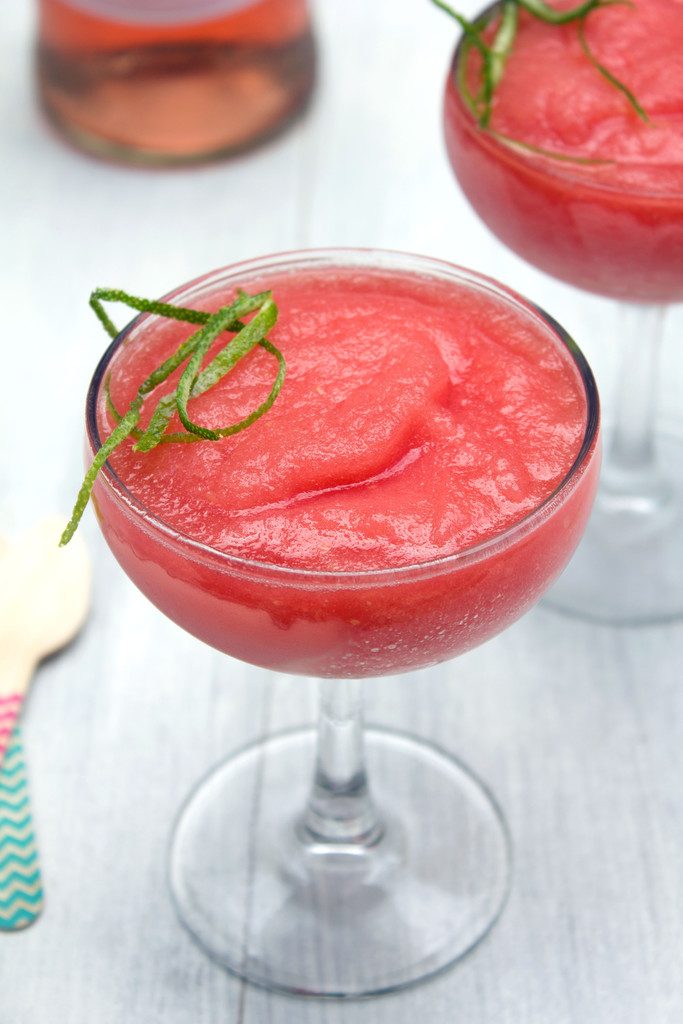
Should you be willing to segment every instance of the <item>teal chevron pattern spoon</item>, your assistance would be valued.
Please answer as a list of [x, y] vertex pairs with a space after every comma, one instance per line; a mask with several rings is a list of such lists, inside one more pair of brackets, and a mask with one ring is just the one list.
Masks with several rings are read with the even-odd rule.
[[5, 541], [0, 538], [0, 741], [0, 931], [12, 931], [27, 927], [39, 916], [43, 905], [43, 890], [29, 798], [25, 764], [18, 723], [25, 697], [36, 668], [42, 659], [65, 646], [81, 628], [88, 610], [90, 573], [87, 553], [83, 544], [68, 558], [57, 545], [64, 522], [61, 517], [39, 522], [15, 540]]
[[0, 776], [0, 930], [11, 931], [22, 929], [32, 924], [41, 913], [43, 906], [43, 889], [30, 805], [26, 770], [19, 727], [15, 727], [4, 755]]

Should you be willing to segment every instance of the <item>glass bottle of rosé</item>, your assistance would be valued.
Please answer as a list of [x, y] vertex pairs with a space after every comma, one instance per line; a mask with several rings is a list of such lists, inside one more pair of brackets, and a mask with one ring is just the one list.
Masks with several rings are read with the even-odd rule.
[[39, 0], [39, 33], [36, 59], [39, 95], [51, 122], [77, 146], [99, 155], [128, 162], [151, 164], [189, 163], [228, 155], [254, 146], [280, 130], [305, 109], [314, 84], [315, 52], [307, 0]]

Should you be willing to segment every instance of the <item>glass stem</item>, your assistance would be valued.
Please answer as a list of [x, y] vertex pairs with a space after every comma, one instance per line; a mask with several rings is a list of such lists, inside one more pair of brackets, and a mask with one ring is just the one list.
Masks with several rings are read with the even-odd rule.
[[606, 454], [604, 480], [608, 493], [614, 496], [628, 495], [656, 501], [662, 498], [663, 484], [657, 466], [655, 446], [655, 429], [659, 392], [660, 358], [665, 306], [624, 303], [621, 308], [621, 328], [618, 340], [621, 361], [614, 412], [614, 425], [611, 444]]
[[334, 680], [321, 680], [316, 764], [312, 790], [302, 824], [301, 835], [304, 842], [366, 847], [378, 841], [381, 837], [383, 830], [370, 797], [365, 766], [363, 734], [362, 684], [360, 680]]

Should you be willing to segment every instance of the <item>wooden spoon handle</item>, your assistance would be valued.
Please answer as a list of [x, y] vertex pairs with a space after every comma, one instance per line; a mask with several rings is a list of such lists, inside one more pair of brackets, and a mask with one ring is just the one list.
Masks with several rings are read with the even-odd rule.
[[0, 930], [13, 931], [24, 928], [33, 923], [41, 913], [43, 905], [43, 893], [41, 873], [33, 828], [26, 773], [20, 735], [18, 727], [13, 733], [0, 774]]

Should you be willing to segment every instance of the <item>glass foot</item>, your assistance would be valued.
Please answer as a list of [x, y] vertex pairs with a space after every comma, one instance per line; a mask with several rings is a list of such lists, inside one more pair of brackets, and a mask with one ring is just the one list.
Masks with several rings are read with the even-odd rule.
[[544, 599], [546, 606], [575, 617], [617, 625], [642, 625], [662, 623], [683, 617], [683, 438], [673, 432], [657, 436], [658, 463], [662, 470], [656, 481], [647, 481], [640, 495], [619, 487], [619, 481], [601, 483], [593, 512], [581, 543], [566, 570]]
[[301, 839], [301, 824], [315, 758], [315, 729], [284, 733], [251, 746], [226, 760], [199, 785], [182, 810], [174, 832], [170, 857], [170, 884], [180, 919], [212, 959], [239, 976], [266, 988], [300, 995], [358, 997], [394, 990], [425, 978], [460, 959], [488, 933], [504, 906], [510, 883], [509, 835], [498, 807], [484, 786], [462, 765], [438, 749], [401, 734], [369, 729], [365, 735], [373, 798], [385, 831], [373, 845], [318, 844]]

